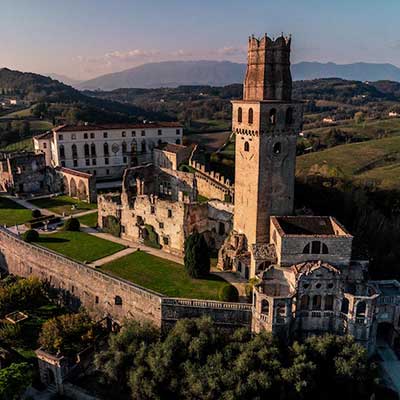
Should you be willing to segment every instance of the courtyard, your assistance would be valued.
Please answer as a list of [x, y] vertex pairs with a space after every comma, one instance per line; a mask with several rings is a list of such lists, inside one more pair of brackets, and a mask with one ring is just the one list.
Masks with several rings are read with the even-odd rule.
[[18, 224], [22, 224], [33, 218], [32, 217], [32, 211], [24, 207], [10, 199], [4, 197], [0, 197], [0, 225], [12, 226]]
[[60, 231], [52, 234], [41, 234], [38, 242], [36, 243], [42, 246], [80, 262], [85, 262], [89, 263], [118, 252], [126, 248], [121, 244], [117, 243], [88, 234], [84, 232], [66, 231]]
[[154, 256], [143, 251], [138, 251], [101, 266], [100, 269], [111, 274], [122, 278], [167, 296], [173, 297], [218, 300], [218, 293], [221, 287], [230, 284], [220, 277], [210, 274], [209, 277], [202, 279], [193, 279], [188, 276], [183, 266], [172, 261]]
[[67, 196], [61, 195], [60, 196], [44, 198], [33, 200], [28, 201], [38, 208], [46, 209], [52, 213], [68, 216], [90, 210], [93, 210], [97, 208], [97, 204], [89, 203]]

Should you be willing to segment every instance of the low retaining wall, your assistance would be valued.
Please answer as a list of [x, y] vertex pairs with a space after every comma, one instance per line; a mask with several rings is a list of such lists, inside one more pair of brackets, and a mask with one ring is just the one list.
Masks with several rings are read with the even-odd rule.
[[35, 276], [42, 280], [47, 282], [54, 288], [58, 290], [64, 302], [71, 307], [76, 308], [82, 306], [91, 314], [99, 318], [107, 316], [120, 324], [124, 318], [150, 321], [160, 328], [168, 329], [178, 320], [184, 318], [192, 318], [208, 315], [219, 325], [227, 328], [246, 327], [250, 330], [251, 322], [251, 305], [244, 304], [202, 300], [168, 298], [148, 289], [143, 288], [120, 278], [110, 276], [100, 271], [79, 263], [39, 246], [27, 243], [5, 228], [0, 227], [0, 269], [9, 273], [23, 277]]

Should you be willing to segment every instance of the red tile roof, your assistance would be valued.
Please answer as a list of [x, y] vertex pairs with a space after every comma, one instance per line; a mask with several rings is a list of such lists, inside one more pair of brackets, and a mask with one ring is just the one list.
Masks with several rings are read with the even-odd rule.
[[118, 129], [123, 129], [130, 130], [134, 129], [165, 128], [181, 128], [183, 127], [180, 123], [176, 122], [158, 122], [156, 123], [128, 124], [105, 124], [99, 125], [95, 124], [81, 125], [61, 125], [53, 129], [53, 131], [58, 132], [67, 132], [100, 131]]

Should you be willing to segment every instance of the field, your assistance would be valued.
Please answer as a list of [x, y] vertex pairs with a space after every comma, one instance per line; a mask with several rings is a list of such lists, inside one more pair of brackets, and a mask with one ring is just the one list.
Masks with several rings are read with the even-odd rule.
[[12, 226], [18, 224], [22, 224], [33, 218], [32, 217], [32, 211], [23, 207], [15, 202], [7, 198], [0, 197], [0, 225]]
[[28, 117], [32, 116], [31, 107], [28, 108], [22, 109], [21, 109], [17, 111], [11, 112], [0, 117], [0, 119], [3, 118], [21, 118]]
[[[89, 203], [67, 196], [59, 196], [55, 197], [34, 200], [29, 201], [37, 207], [46, 209], [56, 214], [62, 215], [63, 213], [67, 216], [75, 214], [80, 212], [97, 208], [96, 204]], [[75, 206], [74, 210], [71, 206]]]
[[82, 232], [61, 231], [53, 234], [42, 234], [39, 239], [38, 244], [56, 252], [64, 255], [72, 259], [82, 262], [92, 262], [115, 253], [126, 248], [122, 245]]
[[78, 217], [78, 221], [79, 220], [81, 224], [94, 228], [97, 226], [98, 216], [98, 212], [95, 212], [88, 214]]
[[32, 151], [33, 149], [33, 141], [31, 138], [27, 138], [20, 141], [13, 143], [9, 144], [6, 146], [0, 149], [0, 150], [5, 151], [22, 151], [20, 150]]
[[297, 158], [297, 175], [300, 176], [318, 174], [330, 176], [337, 176], [355, 180], [359, 179], [364, 180], [377, 180], [378, 186], [382, 186], [388, 189], [400, 189], [400, 181], [395, 171], [399, 171], [400, 151], [400, 136], [393, 136], [388, 138], [372, 140], [366, 142], [350, 144], [338, 146], [322, 151], [303, 155]]
[[136, 251], [136, 252], [107, 264], [101, 266], [101, 269], [112, 274], [165, 295], [175, 297], [177, 297], [218, 300], [218, 292], [220, 288], [228, 283], [221, 278], [212, 275], [207, 279], [193, 279], [187, 276], [183, 266], [168, 260], [153, 256], [143, 251]]

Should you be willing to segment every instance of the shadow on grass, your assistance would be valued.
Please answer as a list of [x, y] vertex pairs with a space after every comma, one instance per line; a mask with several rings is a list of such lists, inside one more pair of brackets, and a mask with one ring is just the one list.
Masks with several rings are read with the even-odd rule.
[[61, 243], [70, 242], [70, 240], [63, 238], [59, 238], [45, 237], [41, 237], [35, 242], [40, 243]]

